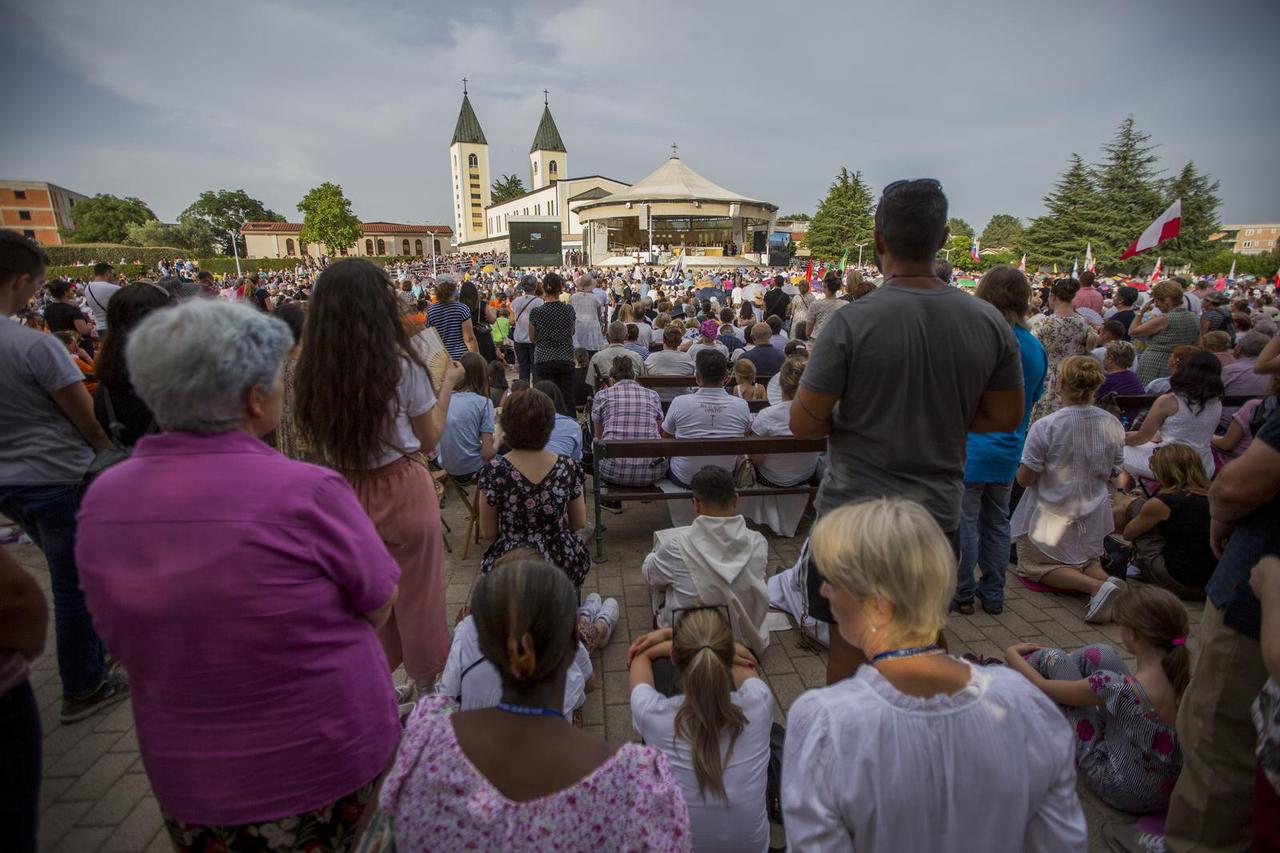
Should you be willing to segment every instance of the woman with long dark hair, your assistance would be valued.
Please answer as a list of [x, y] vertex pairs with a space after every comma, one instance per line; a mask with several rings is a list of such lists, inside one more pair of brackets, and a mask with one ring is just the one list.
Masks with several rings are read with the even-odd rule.
[[142, 435], [153, 429], [155, 419], [150, 409], [134, 391], [124, 353], [130, 332], [147, 316], [154, 311], [174, 305], [173, 299], [163, 288], [147, 283], [140, 283], [123, 288], [112, 297], [107, 308], [108, 331], [100, 349], [95, 366], [98, 385], [94, 395], [94, 413], [97, 420], [110, 435], [113, 420], [123, 428], [113, 438], [125, 447], [132, 447]]
[[491, 327], [497, 316], [496, 310], [485, 304], [481, 299], [479, 290], [473, 282], [462, 282], [459, 293], [459, 302], [468, 308], [476, 346], [475, 352], [479, 353], [487, 363], [498, 358], [493, 340]]
[[450, 643], [445, 617], [445, 587], [439, 506], [430, 476], [420, 457], [436, 447], [445, 426], [453, 388], [462, 380], [463, 369], [455, 362], [450, 365], [439, 388], [433, 390], [426, 368], [402, 326], [397, 298], [386, 272], [364, 259], [344, 259], [331, 264], [318, 278], [305, 325], [306, 346], [299, 357], [296, 400], [298, 425], [321, 457], [347, 478], [402, 572], [398, 602], [379, 635], [393, 672], [403, 661], [408, 675], [420, 687], [429, 684], [444, 667]]
[[1150, 462], [1154, 450], [1163, 444], [1184, 444], [1195, 450], [1202, 460], [1207, 478], [1212, 478], [1215, 468], [1212, 454], [1211, 441], [1221, 415], [1224, 390], [1221, 378], [1221, 364], [1214, 354], [1197, 350], [1181, 360], [1179, 370], [1170, 376], [1170, 391], [1156, 399], [1139, 429], [1125, 433], [1124, 472], [1121, 476], [1121, 487], [1130, 488], [1133, 478], [1155, 479]]

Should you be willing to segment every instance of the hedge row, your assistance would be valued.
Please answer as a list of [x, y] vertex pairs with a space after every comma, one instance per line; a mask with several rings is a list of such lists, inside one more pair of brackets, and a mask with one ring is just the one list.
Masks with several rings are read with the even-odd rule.
[[189, 254], [186, 250], [172, 247], [143, 247], [115, 244], [86, 243], [44, 247], [51, 266], [71, 265], [77, 263], [90, 264], [100, 261], [105, 261], [114, 264], [122, 258], [130, 262], [139, 262], [150, 265], [166, 258], [185, 257]]

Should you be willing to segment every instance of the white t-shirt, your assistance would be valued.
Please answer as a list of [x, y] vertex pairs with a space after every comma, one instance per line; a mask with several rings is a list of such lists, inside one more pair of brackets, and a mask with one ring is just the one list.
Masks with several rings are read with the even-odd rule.
[[707, 349], [714, 349], [719, 351], [728, 359], [729, 354], [726, 346], [718, 341], [712, 344], [704, 344], [700, 342], [695, 343], [687, 350], [687, 354], [696, 366], [696, 359], [698, 352]]
[[781, 375], [779, 371], [771, 377], [766, 387], [768, 401], [771, 406], [775, 406], [783, 402], [780, 380]]
[[[448, 657], [436, 693], [456, 698], [462, 710], [494, 708], [500, 700], [502, 691], [500, 675], [496, 666], [485, 658], [479, 649], [478, 634], [472, 615], [468, 615], [456, 625]], [[586, 682], [594, 674], [586, 648], [579, 642], [575, 656], [566, 677], [563, 711], [566, 719], [571, 718], [573, 711], [585, 704]]]
[[113, 295], [121, 289], [118, 285], [104, 281], [90, 281], [85, 288], [85, 303], [100, 333], [107, 330], [107, 307]]
[[529, 321], [531, 313], [545, 301], [540, 298], [529, 293], [516, 298], [512, 303], [510, 312], [513, 325], [512, 338], [516, 343], [529, 343]]
[[[749, 722], [735, 741], [722, 777], [727, 798], [723, 800], [709, 792], [700, 795], [689, 745], [675, 734], [675, 715], [684, 702], [684, 696], [664, 697], [648, 684], [637, 685], [631, 692], [632, 725], [649, 746], [659, 749], [666, 757], [673, 775], [682, 787], [689, 813], [693, 847], [701, 853], [738, 853], [742, 851], [766, 851], [769, 846], [769, 828], [765, 803], [773, 703], [772, 692], [760, 678], [751, 677], [731, 695], [731, 701], [742, 709]], [[721, 759], [728, 749], [728, 733], [721, 733]]]
[[383, 467], [419, 450], [422, 446], [412, 428], [411, 419], [430, 411], [436, 404], [436, 396], [424, 368], [401, 357], [401, 375], [396, 392], [396, 397], [390, 402], [394, 415], [384, 440], [388, 447], [369, 468], [372, 470]]
[[[807, 481], [813, 476], [817, 466], [819, 452], [766, 455], [757, 469], [769, 482], [779, 486], [791, 486]], [[792, 436], [789, 420], [793, 401], [788, 400], [769, 406], [756, 414], [751, 430], [753, 434], [763, 436]]]
[[[665, 349], [659, 352], [651, 353], [645, 361], [645, 374], [652, 376], [670, 375], [683, 376], [693, 376], [695, 372], [694, 364], [688, 353]], [[668, 402], [687, 393], [686, 389], [674, 388], [661, 388], [657, 390], [661, 401]]]
[[[665, 432], [677, 438], [744, 437], [751, 422], [750, 408], [747, 401], [729, 394], [722, 388], [699, 388], [695, 393], [678, 397], [672, 401], [662, 426]], [[733, 472], [736, 456], [671, 457], [670, 472], [683, 483], [690, 484], [694, 475], [705, 466], [717, 466]]]

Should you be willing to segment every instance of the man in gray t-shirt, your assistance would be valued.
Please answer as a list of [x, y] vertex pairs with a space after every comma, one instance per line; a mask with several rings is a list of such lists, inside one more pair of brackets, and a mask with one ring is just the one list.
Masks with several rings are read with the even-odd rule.
[[15, 322], [12, 318], [44, 284], [47, 258], [37, 244], [13, 231], [0, 230], [0, 402], [0, 513], [14, 520], [44, 553], [49, 569], [54, 603], [58, 666], [63, 694], [60, 718], [63, 723], [75, 722], [115, 704], [128, 696], [124, 677], [106, 671], [104, 646], [94, 630], [79, 583], [74, 554], [75, 516], [78, 508], [80, 479], [94, 458], [94, 449], [106, 448], [110, 441], [94, 417], [91, 400], [80, 374], [56, 339]]
[[[828, 437], [828, 462], [816, 504], [819, 515], [845, 503], [875, 497], [905, 497], [923, 504], [957, 548], [967, 432], [1012, 431], [1023, 416], [1023, 388], [1018, 344], [1008, 324], [995, 308], [934, 277], [934, 257], [947, 238], [947, 201], [937, 180], [898, 181], [885, 188], [876, 212], [875, 245], [878, 265], [886, 278], [883, 286], [830, 316], [815, 346], [791, 410], [790, 425], [796, 437]], [[852, 674], [863, 658], [833, 630], [828, 683]], [[832, 623], [828, 602], [817, 593], [821, 575], [810, 567], [809, 615]]]

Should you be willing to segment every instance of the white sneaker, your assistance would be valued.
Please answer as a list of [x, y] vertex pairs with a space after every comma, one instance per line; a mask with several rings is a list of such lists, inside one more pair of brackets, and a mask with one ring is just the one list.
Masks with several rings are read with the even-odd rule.
[[602, 648], [606, 646], [611, 638], [618, 620], [619, 610], [619, 604], [615, 598], [609, 598], [604, 600], [595, 616], [593, 622], [604, 622], [604, 630], [597, 643], [597, 648]]
[[602, 600], [599, 594], [593, 592], [587, 596], [583, 603], [578, 610], [579, 617], [583, 619], [589, 624], [595, 621], [602, 606]]
[[1090, 600], [1084, 618], [1085, 622], [1098, 623], [1110, 621], [1114, 603], [1114, 594], [1124, 589], [1123, 581], [1113, 577], [1104, 582]]

